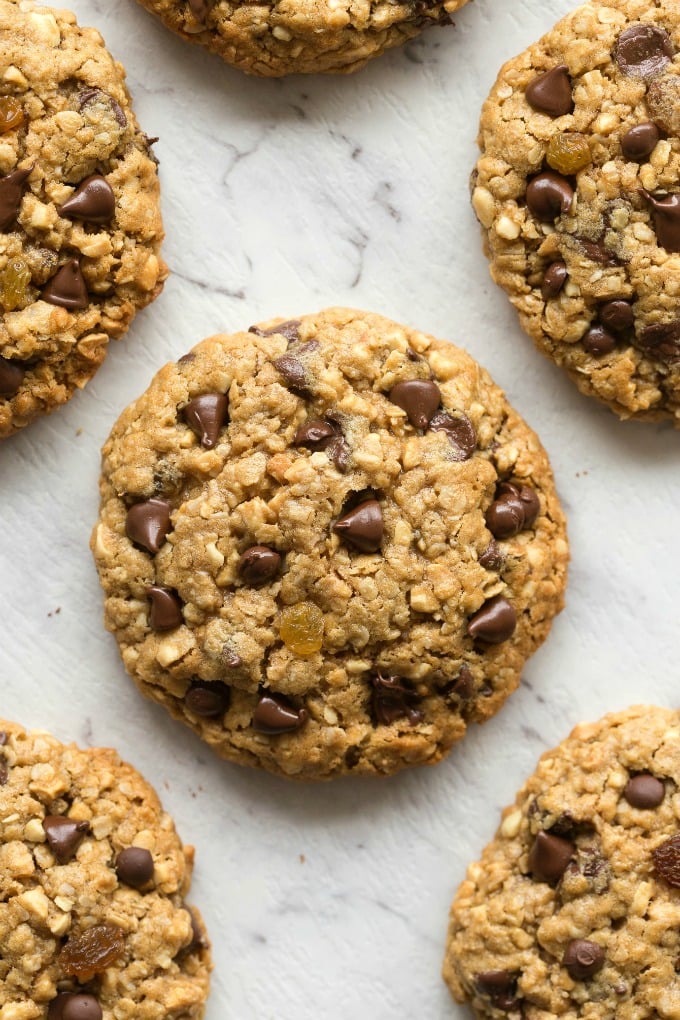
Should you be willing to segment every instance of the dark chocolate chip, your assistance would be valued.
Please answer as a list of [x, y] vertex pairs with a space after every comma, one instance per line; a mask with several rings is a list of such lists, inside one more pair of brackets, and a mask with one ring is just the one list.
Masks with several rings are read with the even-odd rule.
[[276, 735], [294, 731], [302, 727], [309, 717], [305, 708], [295, 709], [283, 695], [262, 692], [253, 715], [252, 724], [256, 731], [269, 735]]
[[139, 889], [145, 885], [152, 879], [154, 872], [154, 865], [151, 853], [147, 849], [136, 847], [131, 847], [121, 851], [116, 858], [115, 869], [119, 880], [123, 883], [134, 888]]
[[336, 468], [341, 473], [346, 473], [350, 464], [351, 452], [346, 440], [342, 436], [338, 436], [326, 446], [326, 452], [329, 458]]
[[248, 585], [257, 586], [267, 583], [279, 574], [282, 560], [279, 553], [265, 545], [257, 545], [249, 548], [240, 557], [237, 568], [240, 576]]
[[667, 883], [674, 887], [680, 887], [680, 832], [662, 842], [652, 853], [655, 869]]
[[36, 164], [31, 164], [29, 167], [15, 170], [0, 179], [0, 231], [7, 232], [16, 222], [28, 177]]
[[275, 335], [282, 335], [289, 343], [296, 343], [299, 339], [299, 328], [301, 320], [292, 319], [281, 323], [276, 326], [263, 330], [255, 326], [250, 327], [248, 331], [257, 335], [265, 337]]
[[567, 280], [568, 274], [565, 262], [560, 260], [552, 263], [545, 271], [541, 285], [541, 293], [544, 300], [547, 301], [558, 296]]
[[496, 570], [500, 568], [504, 561], [503, 555], [496, 542], [492, 539], [486, 549], [479, 555], [479, 562], [485, 569]]
[[81, 272], [79, 262], [75, 257], [65, 263], [48, 281], [41, 291], [41, 298], [47, 302], [71, 310], [85, 309], [88, 305], [89, 299], [86, 284]]
[[516, 974], [510, 972], [506, 970], [499, 969], [475, 974], [475, 985], [480, 994], [491, 996], [491, 997], [512, 992], [516, 984]]
[[556, 219], [559, 215], [568, 213], [572, 205], [574, 194], [573, 189], [566, 178], [552, 171], [545, 171], [533, 177], [526, 187], [526, 203], [529, 211], [541, 221], [551, 221]]
[[377, 725], [391, 725], [401, 718], [406, 718], [412, 727], [424, 719], [423, 713], [415, 707], [419, 700], [418, 696], [407, 686], [402, 678], [397, 676], [384, 676], [378, 674], [371, 677], [372, 693], [372, 707], [374, 719]]
[[665, 787], [663, 782], [649, 773], [642, 773], [630, 778], [624, 789], [623, 794], [630, 805], [639, 809], [652, 809], [658, 807], [664, 799], [665, 793]]
[[515, 610], [505, 597], [499, 595], [488, 600], [468, 621], [467, 632], [473, 639], [482, 641], [488, 644], [499, 644], [510, 638], [515, 631], [517, 620], [517, 615]]
[[535, 491], [532, 487], [524, 484], [511, 482], [503, 482], [498, 486], [497, 495], [499, 499], [507, 498], [518, 499], [522, 506], [524, 514], [524, 528], [532, 527], [540, 511], [540, 501]]
[[209, 682], [195, 681], [190, 687], [184, 697], [185, 704], [190, 711], [199, 716], [209, 718], [221, 715], [229, 708], [230, 698], [230, 689], [220, 682]]
[[396, 383], [389, 392], [389, 399], [405, 411], [410, 424], [417, 428], [425, 430], [441, 404], [441, 393], [438, 387], [434, 382], [427, 380], [409, 380]]
[[670, 37], [664, 29], [648, 24], [638, 24], [629, 27], [620, 34], [613, 53], [614, 58], [623, 73], [632, 77], [649, 78], [659, 74], [674, 56], [674, 48]]
[[126, 534], [129, 539], [153, 554], [158, 553], [166, 537], [172, 526], [170, 521], [171, 505], [166, 501], [155, 497], [148, 500], [131, 506], [127, 513], [126, 522]]
[[538, 881], [542, 881], [552, 884], [557, 883], [564, 873], [576, 850], [575, 844], [565, 838], [542, 831], [537, 834], [529, 854], [529, 868], [533, 878]]
[[307, 395], [307, 374], [304, 365], [294, 357], [290, 355], [284, 355], [274, 361], [274, 365], [284, 378], [286, 386], [294, 392], [303, 395]]
[[242, 659], [235, 651], [226, 644], [222, 646], [220, 657], [224, 666], [229, 669], [238, 669], [242, 664]]
[[660, 133], [656, 125], [650, 121], [633, 126], [621, 139], [621, 146], [624, 157], [629, 161], [640, 162], [644, 161], [652, 152], [660, 138]]
[[474, 692], [474, 680], [473, 675], [468, 666], [464, 665], [460, 668], [458, 676], [448, 688], [447, 692], [455, 695], [462, 700], [469, 700], [472, 696]]
[[332, 528], [345, 541], [365, 553], [371, 553], [379, 550], [382, 541], [384, 528], [382, 510], [379, 503], [376, 499], [367, 499], [338, 519]]
[[600, 306], [599, 313], [600, 320], [604, 326], [615, 332], [624, 332], [634, 325], [634, 314], [632, 306], [627, 300], [617, 299], [605, 303]]
[[573, 980], [585, 980], [593, 976], [601, 969], [605, 961], [605, 954], [603, 948], [595, 942], [578, 938], [570, 941], [566, 948], [562, 962]]
[[494, 537], [500, 539], [506, 539], [516, 535], [524, 528], [524, 511], [519, 499], [510, 497], [499, 500], [495, 500], [490, 506], [485, 515], [486, 525]]
[[0, 357], [0, 398], [9, 399], [16, 395], [22, 384], [25, 376], [25, 370], [21, 366], [10, 360]]
[[533, 108], [554, 118], [570, 113], [573, 108], [572, 85], [566, 64], [561, 64], [535, 77], [529, 82], [525, 93], [527, 101]]
[[82, 993], [67, 993], [60, 994], [50, 1002], [47, 1014], [47, 1020], [102, 1020], [103, 1015], [102, 1010], [97, 1000], [93, 995]]
[[42, 822], [49, 847], [60, 864], [66, 864], [72, 859], [85, 835], [89, 832], [90, 827], [88, 821], [77, 821], [64, 816], [57, 816], [47, 815]]
[[184, 621], [182, 613], [182, 602], [175, 590], [157, 585], [151, 585], [145, 591], [151, 602], [149, 618], [149, 623], [152, 630], [156, 632], [169, 631], [181, 625]]
[[221, 429], [228, 421], [228, 399], [226, 395], [217, 393], [199, 395], [185, 405], [181, 412], [185, 421], [198, 437], [201, 445], [209, 450], [215, 446]]
[[59, 208], [60, 215], [73, 219], [77, 219], [97, 223], [107, 223], [112, 219], [115, 212], [115, 198], [113, 190], [106, 179], [99, 174], [89, 176], [83, 180], [73, 193]]
[[619, 261], [615, 254], [606, 248], [605, 244], [601, 241], [593, 241], [582, 238], [576, 238], [585, 255], [592, 261], [604, 266], [614, 266], [619, 264]]
[[336, 423], [324, 420], [310, 420], [298, 428], [293, 439], [293, 445], [300, 446], [314, 450], [325, 450], [329, 444], [339, 433], [339, 428]]
[[665, 362], [674, 362], [680, 359], [680, 319], [670, 322], [653, 324], [645, 327], [635, 341], [636, 345], [642, 349], [646, 354]]
[[595, 356], [606, 354], [611, 352], [616, 346], [616, 337], [604, 326], [599, 324], [595, 324], [588, 329], [582, 338], [582, 344], [586, 351]]
[[476, 433], [471, 421], [465, 414], [461, 413], [454, 415], [442, 410], [436, 412], [429, 421], [429, 429], [433, 431], [444, 431], [454, 449], [454, 460], [461, 461], [469, 459], [475, 451], [477, 446], [477, 440]]
[[652, 212], [658, 244], [670, 252], [680, 252], [680, 193], [674, 193], [658, 198], [652, 195], [644, 189], [639, 189], [652, 207]]

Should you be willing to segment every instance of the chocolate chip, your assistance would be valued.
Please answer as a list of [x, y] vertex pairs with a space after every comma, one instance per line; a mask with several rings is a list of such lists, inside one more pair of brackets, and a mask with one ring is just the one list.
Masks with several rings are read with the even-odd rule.
[[475, 451], [477, 446], [477, 440], [476, 433], [471, 421], [465, 414], [461, 413], [454, 416], [447, 412], [442, 410], [436, 412], [429, 421], [429, 429], [433, 431], [444, 431], [454, 449], [454, 460], [461, 461], [469, 459]]
[[145, 885], [152, 879], [154, 872], [154, 865], [152, 855], [148, 850], [137, 847], [131, 847], [121, 851], [116, 858], [115, 869], [119, 880], [123, 883], [134, 888], [139, 889]]
[[415, 707], [419, 700], [418, 696], [407, 686], [402, 678], [397, 676], [384, 676], [378, 674], [371, 677], [372, 693], [372, 710], [376, 725], [391, 725], [398, 719], [406, 717], [412, 727], [424, 719], [423, 713]]
[[605, 244], [601, 241], [593, 241], [582, 238], [576, 238], [585, 255], [592, 261], [604, 266], [614, 266], [619, 264], [619, 261], [614, 253], [607, 249]]
[[434, 382], [427, 380], [409, 380], [396, 383], [389, 392], [389, 399], [405, 411], [410, 424], [417, 428], [425, 430], [441, 403], [441, 393], [438, 387]]
[[189, 351], [182, 356], [177, 360], [177, 364], [183, 364], [190, 363], [194, 361], [196, 357], [195, 353], [193, 351]]
[[85, 282], [81, 272], [79, 262], [75, 257], [65, 263], [47, 283], [42, 289], [41, 296], [46, 302], [72, 310], [84, 309], [89, 305], [89, 299]]
[[645, 327], [637, 338], [635, 342], [645, 353], [659, 360], [666, 362], [674, 362], [680, 359], [680, 319], [670, 322], [653, 324]]
[[58, 209], [60, 215], [73, 219], [77, 219], [97, 223], [107, 223], [112, 219], [115, 212], [115, 195], [107, 180], [102, 175], [96, 174], [90, 176], [83, 180], [73, 193]]
[[20, 207], [28, 177], [36, 165], [32, 163], [29, 167], [15, 170], [0, 179], [0, 231], [4, 232], [9, 230], [16, 221]]
[[680, 832], [661, 843], [652, 853], [656, 870], [667, 883], [675, 887], [680, 887]]
[[454, 694], [462, 700], [469, 700], [474, 693], [474, 681], [473, 674], [467, 665], [461, 666], [458, 676], [451, 685], [447, 685], [446, 693]]
[[129, 539], [153, 554], [158, 553], [166, 537], [172, 526], [170, 521], [171, 505], [166, 501], [155, 497], [148, 500], [131, 506], [127, 513], [126, 522], [126, 534]]
[[302, 727], [309, 717], [305, 708], [295, 709], [283, 695], [269, 693], [261, 693], [253, 715], [252, 724], [256, 731], [269, 735], [276, 735], [294, 731]]
[[244, 552], [239, 560], [237, 569], [240, 576], [248, 585], [257, 586], [267, 583], [279, 574], [282, 560], [279, 553], [265, 545], [257, 545], [251, 547]]
[[605, 303], [600, 306], [599, 313], [600, 321], [609, 329], [615, 332], [624, 332], [634, 325], [634, 314], [632, 306], [629, 302], [621, 299], [617, 299]]
[[25, 376], [25, 371], [21, 366], [10, 360], [0, 357], [0, 398], [9, 399], [16, 395], [22, 384]]
[[649, 773], [641, 773], [629, 779], [623, 791], [623, 795], [630, 805], [639, 809], [653, 809], [660, 805], [665, 795], [665, 787], [663, 782]]
[[64, 816], [57, 816], [47, 815], [42, 822], [49, 847], [60, 864], [66, 864], [72, 859], [86, 833], [89, 832], [90, 827], [88, 821], [76, 821]]
[[567, 280], [568, 274], [565, 262], [560, 260], [552, 263], [545, 271], [541, 285], [541, 293], [544, 300], [547, 301], [558, 296]]
[[94, 102], [102, 102], [109, 107], [120, 127], [125, 128], [127, 124], [126, 116], [118, 102], [108, 93], [96, 87], [91, 87], [80, 92], [78, 96], [79, 108], [81, 111], [88, 105]]
[[229, 708], [230, 698], [230, 689], [220, 682], [209, 682], [195, 681], [190, 687], [184, 697], [185, 704], [190, 711], [199, 716], [209, 718], [221, 715]]
[[300, 395], [307, 395], [308, 392], [306, 387], [307, 379], [307, 375], [306, 370], [303, 364], [291, 355], [284, 355], [274, 361], [274, 365], [283, 377], [286, 385], [290, 389]]
[[529, 854], [529, 869], [534, 879], [552, 884], [557, 883], [564, 873], [576, 850], [575, 844], [567, 839], [542, 831], [537, 834]]
[[235, 651], [226, 644], [223, 644], [220, 655], [221, 660], [224, 666], [229, 669], [238, 669], [242, 664], [242, 659]]
[[507, 993], [513, 990], [516, 984], [516, 975], [506, 970], [497, 969], [475, 974], [475, 985], [480, 994], [487, 995], [494, 997], [498, 995]]
[[215, 446], [221, 429], [228, 421], [228, 399], [226, 395], [218, 393], [200, 395], [187, 403], [182, 410], [182, 414], [185, 421], [198, 437], [201, 445], [209, 450]]
[[622, 72], [630, 77], [649, 78], [659, 74], [670, 61], [675, 53], [670, 37], [664, 29], [648, 24], [638, 24], [628, 28], [621, 33], [616, 44], [613, 55]]
[[582, 344], [586, 351], [595, 356], [606, 354], [611, 352], [616, 346], [616, 337], [607, 329], [603, 325], [595, 324], [588, 329], [582, 338]]
[[338, 519], [332, 528], [345, 541], [365, 553], [370, 553], [378, 551], [382, 542], [384, 525], [382, 512], [379, 502], [375, 499], [367, 499]]
[[297, 429], [293, 441], [293, 445], [300, 446], [314, 450], [325, 450], [329, 444], [339, 434], [339, 426], [334, 422], [319, 419], [308, 421]]
[[546, 171], [533, 177], [526, 187], [526, 203], [529, 211], [541, 221], [551, 221], [556, 219], [559, 215], [568, 213], [571, 208], [574, 194], [573, 189], [566, 178], [552, 171]]
[[156, 585], [151, 585], [145, 591], [151, 602], [149, 618], [149, 623], [152, 630], [156, 632], [161, 632], [171, 630], [181, 625], [184, 621], [182, 613], [182, 603], [176, 591], [172, 589]]
[[517, 615], [515, 610], [505, 597], [499, 595], [488, 600], [468, 621], [467, 632], [473, 639], [482, 641], [488, 644], [499, 644], [510, 638], [515, 631], [517, 620]]
[[583, 939], [573, 939], [567, 945], [562, 962], [573, 980], [584, 980], [590, 978], [601, 969], [605, 961], [605, 953], [601, 946], [594, 942]]
[[621, 143], [622, 151], [625, 158], [630, 161], [641, 162], [653, 151], [660, 138], [660, 133], [656, 125], [650, 121], [633, 126], [622, 138]]
[[263, 330], [255, 326], [250, 327], [248, 331], [257, 335], [265, 337], [275, 335], [282, 335], [289, 343], [295, 343], [299, 341], [299, 327], [302, 320], [292, 319], [281, 323], [276, 326]]
[[670, 252], [680, 252], [680, 192], [658, 198], [652, 195], [644, 189], [639, 189], [652, 207], [652, 213], [658, 244]]
[[203, 929], [200, 925], [194, 910], [188, 907], [186, 909], [191, 921], [191, 940], [184, 950], [186, 953], [198, 952], [209, 947], [209, 943]]
[[561, 64], [533, 78], [528, 85], [525, 93], [528, 103], [536, 110], [554, 118], [570, 113], [573, 108], [572, 85], [566, 64]]
[[479, 562], [485, 569], [496, 570], [500, 568], [504, 561], [503, 555], [496, 542], [492, 539], [486, 549], [479, 555]]
[[496, 494], [496, 498], [487, 511], [486, 516], [487, 526], [495, 538], [506, 539], [514, 536], [534, 523], [540, 509], [540, 502], [534, 490], [529, 486], [505, 482], [499, 486]]
[[102, 1010], [97, 1000], [93, 995], [81, 993], [71, 993], [67, 992], [60, 994], [50, 1002], [47, 1014], [47, 1020], [102, 1020], [103, 1015]]
[[351, 454], [350, 449], [343, 436], [338, 436], [329, 443], [326, 448], [326, 452], [329, 458], [336, 468], [341, 473], [346, 473], [350, 464]]

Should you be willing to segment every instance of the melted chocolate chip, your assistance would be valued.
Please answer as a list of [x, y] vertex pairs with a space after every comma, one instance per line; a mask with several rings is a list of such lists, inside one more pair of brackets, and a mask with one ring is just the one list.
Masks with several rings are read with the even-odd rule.
[[648, 355], [664, 362], [674, 362], [680, 359], [680, 319], [670, 322], [653, 324], [645, 327], [634, 342]]
[[502, 539], [510, 538], [529, 527], [534, 523], [540, 509], [540, 502], [534, 490], [529, 486], [510, 483], [501, 483], [497, 491], [497, 497], [486, 512], [486, 520], [487, 526], [495, 538]]
[[0, 231], [7, 232], [16, 222], [28, 177], [36, 165], [32, 163], [29, 167], [15, 170], [0, 179]]
[[652, 213], [658, 244], [670, 252], [680, 252], [680, 192], [658, 198], [652, 195], [644, 189], [639, 189], [652, 207]]
[[559, 295], [568, 277], [567, 267], [564, 261], [559, 260], [551, 264], [545, 271], [541, 285], [541, 293], [544, 300], [547, 301], [556, 297]]
[[595, 324], [588, 329], [582, 338], [582, 343], [586, 351], [595, 356], [606, 354], [611, 352], [616, 346], [616, 337], [606, 328], [603, 325]]
[[166, 537], [172, 526], [170, 521], [171, 505], [166, 501], [155, 497], [148, 500], [131, 506], [127, 513], [126, 522], [126, 534], [129, 539], [153, 554], [158, 553]]
[[281, 374], [287, 387], [299, 395], [307, 395], [307, 374], [304, 365], [294, 357], [290, 355], [284, 355], [274, 361], [274, 365]]
[[201, 395], [191, 400], [182, 410], [182, 414], [186, 423], [198, 437], [201, 445], [207, 449], [211, 449], [215, 446], [221, 429], [228, 421], [228, 399], [226, 395], [218, 393]]
[[148, 850], [136, 847], [131, 847], [121, 851], [116, 858], [115, 869], [119, 880], [123, 883], [134, 888], [139, 889], [145, 885], [152, 879], [154, 872], [154, 865], [152, 855]]
[[15, 362], [4, 358], [0, 357], [0, 398], [10, 399], [15, 396], [21, 387], [25, 376], [25, 370]]
[[602, 324], [611, 330], [618, 333], [623, 332], [632, 327], [634, 322], [634, 314], [632, 306], [627, 300], [618, 299], [604, 303], [599, 310], [599, 317]]
[[619, 264], [619, 261], [614, 253], [607, 249], [605, 245], [602, 241], [593, 241], [582, 238], [577, 238], [579, 245], [587, 257], [592, 261], [604, 266], [614, 266]]
[[528, 103], [536, 110], [555, 118], [570, 113], [573, 108], [572, 85], [566, 64], [561, 64], [546, 72], [534, 77], [528, 85], [525, 93]]
[[663, 782], [649, 773], [642, 773], [630, 778], [624, 789], [623, 795], [630, 805], [639, 809], [652, 809], [658, 807], [664, 799], [665, 793], [665, 787]]
[[172, 589], [156, 585], [152, 585], [146, 589], [146, 593], [150, 600], [149, 625], [154, 632], [162, 632], [171, 630], [181, 625], [184, 621], [182, 613], [182, 603], [176, 591]]
[[66, 864], [71, 860], [85, 835], [89, 832], [90, 827], [88, 821], [76, 821], [67, 817], [47, 815], [42, 822], [49, 847], [60, 864]]
[[379, 503], [376, 499], [367, 499], [340, 517], [333, 526], [333, 530], [340, 535], [341, 539], [363, 552], [368, 553], [376, 552], [380, 549], [384, 528], [382, 510]]
[[533, 177], [526, 187], [526, 203], [529, 210], [536, 218], [542, 221], [551, 221], [556, 219], [559, 215], [568, 213], [571, 208], [574, 194], [573, 189], [566, 178], [552, 171], [546, 171]]
[[300, 446], [314, 450], [325, 450], [329, 444], [339, 434], [339, 428], [336, 423], [323, 420], [310, 420], [298, 428], [293, 440], [293, 445]]
[[277, 735], [298, 730], [308, 720], [308, 714], [305, 708], [295, 709], [283, 695], [262, 692], [253, 715], [252, 724], [256, 731], [269, 735]]
[[553, 884], [557, 883], [564, 873], [576, 850], [575, 844], [567, 839], [542, 831], [537, 834], [529, 854], [529, 867], [532, 877], [536, 880]]
[[67, 993], [60, 994], [50, 1002], [47, 1014], [47, 1020], [102, 1020], [103, 1015], [102, 1010], [97, 1000], [93, 995], [82, 993]]
[[585, 980], [591, 977], [601, 969], [605, 961], [605, 953], [601, 946], [594, 942], [583, 939], [573, 939], [567, 945], [562, 962], [573, 980]]
[[81, 272], [79, 262], [76, 258], [72, 258], [63, 265], [42, 289], [41, 296], [46, 302], [72, 310], [84, 309], [89, 305], [89, 299], [86, 284]]
[[241, 556], [238, 563], [238, 572], [240, 576], [248, 585], [259, 586], [268, 582], [279, 574], [282, 560], [279, 553], [267, 546], [257, 545], [249, 548]]
[[209, 682], [195, 681], [190, 687], [184, 697], [185, 704], [190, 711], [199, 716], [208, 718], [221, 715], [229, 708], [230, 698], [230, 689], [220, 682]]
[[275, 335], [281, 335], [287, 340], [289, 344], [299, 342], [299, 327], [302, 320], [292, 319], [281, 323], [276, 326], [263, 330], [255, 326], [250, 327], [248, 331], [257, 335], [265, 337]]
[[341, 473], [346, 473], [350, 464], [351, 454], [350, 449], [344, 437], [338, 436], [329, 443], [326, 448], [326, 452], [329, 458], [336, 468]]
[[476, 433], [471, 421], [465, 414], [461, 413], [454, 416], [448, 412], [440, 410], [433, 415], [429, 423], [429, 430], [434, 431], [443, 431], [447, 436], [454, 450], [453, 459], [457, 461], [463, 461], [469, 459], [475, 451], [477, 446], [477, 440]]
[[384, 677], [380, 674], [371, 677], [372, 693], [372, 707], [374, 719], [377, 725], [391, 725], [401, 718], [406, 718], [412, 727], [424, 719], [423, 713], [415, 707], [419, 700], [416, 694], [407, 686], [402, 678], [397, 676], [390, 676]]
[[106, 179], [102, 175], [96, 174], [90, 176], [83, 180], [73, 193], [59, 209], [60, 215], [73, 219], [77, 219], [97, 223], [107, 223], [112, 219], [115, 212], [115, 198], [113, 190]]
[[517, 620], [517, 615], [515, 610], [505, 597], [499, 595], [488, 600], [468, 621], [467, 632], [473, 639], [482, 641], [488, 644], [499, 644], [509, 639], [515, 631]]
[[648, 24], [638, 24], [629, 27], [620, 34], [613, 53], [614, 59], [623, 73], [629, 76], [643, 78], [650, 78], [660, 73], [673, 57], [674, 50], [670, 37], [664, 29]]
[[427, 380], [409, 380], [396, 383], [389, 392], [389, 400], [404, 410], [411, 425], [422, 430], [426, 430], [441, 402], [441, 393], [438, 387], [434, 382]]
[[479, 557], [479, 562], [485, 569], [496, 570], [500, 568], [504, 561], [503, 555], [496, 542], [492, 539], [487, 547]]
[[624, 157], [629, 161], [642, 162], [651, 154], [660, 138], [660, 133], [656, 125], [650, 121], [633, 126], [621, 139], [621, 146]]
[[517, 973], [512, 973], [506, 970], [493, 970], [475, 974], [475, 985], [479, 993], [490, 997], [493, 1008], [502, 1011], [509, 1012], [519, 1007], [520, 1000], [516, 997]]

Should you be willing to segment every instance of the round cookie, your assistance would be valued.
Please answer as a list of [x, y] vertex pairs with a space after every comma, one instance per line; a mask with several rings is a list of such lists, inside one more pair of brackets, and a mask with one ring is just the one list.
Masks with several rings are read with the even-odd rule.
[[365, 1], [361, 4], [326, 0], [279, 0], [266, 6], [234, 0], [140, 0], [144, 7], [161, 18], [165, 25], [188, 41], [199, 43], [246, 73], [266, 77], [319, 72], [348, 73], [360, 69], [373, 57], [416, 36], [427, 26], [451, 24], [450, 14], [462, 7], [467, 0], [401, 0], [388, 3]]
[[158, 295], [168, 271], [159, 257], [162, 232], [156, 164], [147, 137], [140, 131], [130, 105], [122, 66], [111, 59], [97, 30], [79, 27], [71, 12], [0, 0], [0, 64], [3, 69], [0, 103], [0, 383], [0, 439], [67, 401], [77, 387], [82, 389], [104, 359], [109, 338], [122, 336], [136, 312]]
[[455, 999], [469, 1002], [478, 1018], [544, 1020], [549, 1017], [630, 1020], [676, 1018], [680, 1007], [680, 793], [680, 712], [640, 705], [575, 728], [567, 740], [541, 757], [537, 770], [520, 791], [513, 806], [505, 810], [499, 830], [459, 888], [451, 912], [444, 976]]
[[489, 718], [517, 686], [524, 661], [542, 641], [562, 603], [568, 553], [564, 522], [545, 451], [487, 375], [464, 351], [371, 313], [332, 308], [316, 315], [209, 338], [157, 374], [146, 393], [122, 414], [104, 447], [100, 518], [91, 542], [105, 595], [105, 622], [119, 643], [125, 666], [143, 693], [160, 702], [226, 758], [295, 777], [320, 778], [346, 773], [389, 774], [405, 766], [438, 761], [472, 722]]
[[570, 374], [581, 390], [602, 400], [622, 418], [669, 419], [680, 425], [680, 23], [678, 0], [602, 0], [578, 7], [537, 43], [503, 67], [482, 111], [479, 142], [482, 153], [472, 180], [473, 205], [483, 229], [493, 279], [507, 291], [523, 326], [539, 348]]
[[199, 913], [185, 904], [193, 864], [194, 848], [182, 845], [171, 822], [150, 785], [112, 750], [63, 745], [44, 731], [27, 732], [17, 725], [0, 720], [0, 882], [3, 890], [0, 899], [0, 1014], [8, 1020], [188, 1020], [203, 1017], [211, 966], [209, 945]]

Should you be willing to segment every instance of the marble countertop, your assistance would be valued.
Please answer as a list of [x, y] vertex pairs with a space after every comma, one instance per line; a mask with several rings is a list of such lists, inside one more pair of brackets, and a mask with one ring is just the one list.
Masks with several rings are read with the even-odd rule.
[[[434, 29], [353, 76], [262, 81], [247, 78], [172, 35], [131, 0], [73, 0], [79, 21], [100, 28], [112, 53], [125, 64], [141, 127], [158, 141], [170, 277], [159, 300], [138, 317], [91, 384], [66, 407], [5, 444], [1, 453], [3, 622], [0, 649], [3, 715], [84, 744], [113, 745], [155, 784], [184, 839], [198, 849], [192, 899], [202, 908], [213, 940], [215, 971], [206, 1020], [465, 1019], [469, 1011], [452, 1003], [439, 975], [450, 901], [469, 861], [475, 859], [541, 752], [561, 740], [576, 722], [641, 701], [678, 705], [676, 594], [680, 554], [676, 533], [680, 490], [680, 440], [670, 427], [623, 423], [584, 396], [531, 346], [503, 295], [491, 282], [467, 194], [479, 109], [502, 61], [523, 49], [572, 6], [571, 0], [478, 0], [455, 14], [455, 28]], [[566, 606], [545, 645], [526, 667], [522, 686], [493, 721], [472, 730], [444, 763], [384, 780], [304, 786], [222, 763], [160, 708], [141, 699], [124, 673], [114, 641], [102, 628], [102, 596], [87, 545], [96, 514], [99, 449], [119, 411], [145, 388], [156, 369], [210, 333], [244, 328], [259, 319], [314, 310], [336, 303], [368, 308], [459, 343], [486, 366], [547, 445], [569, 522], [573, 558]]]

